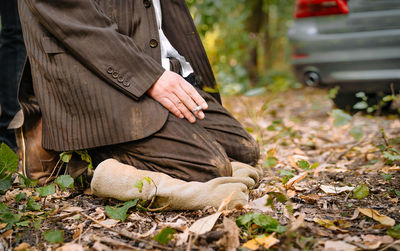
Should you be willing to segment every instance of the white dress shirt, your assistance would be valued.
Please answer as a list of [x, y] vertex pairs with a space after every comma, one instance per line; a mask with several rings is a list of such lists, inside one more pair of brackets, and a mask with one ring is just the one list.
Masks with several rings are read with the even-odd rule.
[[153, 5], [154, 5], [157, 22], [158, 29], [160, 40], [161, 55], [162, 65], [164, 69], [169, 70], [170, 70], [170, 63], [169, 58], [173, 58], [177, 59], [180, 63], [182, 68], [182, 76], [186, 78], [189, 74], [193, 73], [193, 70], [189, 62], [187, 62], [185, 58], [179, 54], [177, 50], [172, 46], [168, 39], [165, 35], [162, 29], [162, 14], [161, 9], [160, 0], [153, 0]]

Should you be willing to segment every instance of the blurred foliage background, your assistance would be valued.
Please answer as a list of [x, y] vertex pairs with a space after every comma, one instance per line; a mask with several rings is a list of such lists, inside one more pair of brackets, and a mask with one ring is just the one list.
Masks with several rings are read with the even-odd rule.
[[249, 92], [257, 94], [266, 90], [275, 91], [281, 91], [293, 86], [298, 86], [290, 70], [290, 47], [286, 35], [289, 25], [293, 18], [294, 0], [187, 0], [190, 9], [206, 49], [222, 93], [226, 95]]

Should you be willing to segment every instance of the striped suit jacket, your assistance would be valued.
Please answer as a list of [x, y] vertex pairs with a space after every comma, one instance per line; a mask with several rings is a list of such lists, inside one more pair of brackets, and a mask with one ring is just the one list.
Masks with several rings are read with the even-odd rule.
[[[50, 150], [61, 151], [84, 149], [120, 143], [142, 139], [156, 132], [165, 124], [169, 112], [145, 93], [164, 71], [161, 65], [160, 46], [155, 14], [151, 0], [20, 0], [19, 10], [28, 57], [20, 87], [19, 97], [25, 119], [35, 112], [35, 101], [38, 105], [43, 119], [43, 147]], [[215, 80], [204, 49], [184, 0], [162, 0], [163, 30], [173, 46], [190, 62], [196, 74], [200, 76], [204, 85], [214, 88]]]

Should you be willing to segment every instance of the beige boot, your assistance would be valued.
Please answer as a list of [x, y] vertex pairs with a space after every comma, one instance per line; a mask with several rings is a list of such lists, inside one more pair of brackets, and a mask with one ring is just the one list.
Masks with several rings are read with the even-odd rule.
[[231, 162], [232, 168], [232, 177], [239, 178], [243, 179], [245, 184], [246, 184], [249, 189], [254, 188], [254, 187], [259, 181], [263, 176], [263, 171], [261, 168], [253, 167], [244, 163], [238, 162]]
[[[158, 172], [139, 170], [129, 165], [123, 164], [113, 159], [108, 159], [99, 164], [95, 171], [91, 184], [93, 194], [102, 197], [109, 197], [124, 201], [137, 198], [146, 200], [150, 200], [156, 195], [156, 203], [158, 207], [169, 206], [165, 209], [195, 210], [204, 208], [210, 206], [218, 208], [224, 199], [232, 194], [232, 198], [227, 208], [231, 208], [246, 204], [248, 200], [248, 189], [243, 178], [227, 177], [222, 177], [213, 179], [207, 182], [188, 182], [173, 178], [165, 174]], [[143, 181], [143, 188], [141, 192], [133, 185], [144, 178], [149, 178], [153, 181], [149, 185], [147, 181]]]

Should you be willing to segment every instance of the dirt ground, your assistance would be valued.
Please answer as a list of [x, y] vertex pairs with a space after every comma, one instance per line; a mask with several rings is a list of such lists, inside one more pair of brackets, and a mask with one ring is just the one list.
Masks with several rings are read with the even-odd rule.
[[[388, 149], [395, 148], [400, 149], [400, 121], [397, 115], [371, 116], [359, 113], [353, 115], [340, 125], [335, 125], [340, 119], [333, 112], [333, 105], [325, 90], [303, 89], [274, 94], [267, 94], [255, 97], [236, 96], [224, 98], [224, 104], [259, 142], [262, 153], [260, 163], [264, 168], [264, 176], [258, 188], [250, 192], [250, 203], [243, 208], [218, 212], [213, 208], [189, 212], [150, 212], [136, 208], [130, 210], [124, 222], [113, 220], [106, 216], [105, 207], [116, 205], [118, 201], [95, 198], [88, 189], [78, 189], [62, 192], [58, 190], [55, 194], [40, 199], [33, 188], [22, 188], [17, 182], [0, 200], [16, 211], [23, 209], [23, 203], [15, 203], [15, 196], [23, 191], [41, 205], [42, 211], [26, 211], [22, 213], [34, 219], [42, 218], [41, 223], [35, 228], [32, 223], [9, 230], [0, 224], [0, 250], [53, 250], [58, 248], [65, 250], [269, 250], [400, 250], [400, 241], [388, 235], [387, 230], [400, 223], [400, 170], [395, 152], [387, 156]], [[251, 212], [257, 212], [275, 217], [286, 230], [280, 233], [264, 230], [254, 222], [247, 229], [235, 224], [237, 217]], [[64, 242], [56, 244], [43, 240], [44, 231], [58, 229], [64, 232]], [[172, 239], [166, 244], [157, 243], [153, 237], [166, 227], [174, 229]], [[211, 220], [206, 220], [206, 229], [198, 234], [188, 231], [195, 221], [210, 215], [217, 215]], [[395, 161], [388, 161], [391, 156]]]

